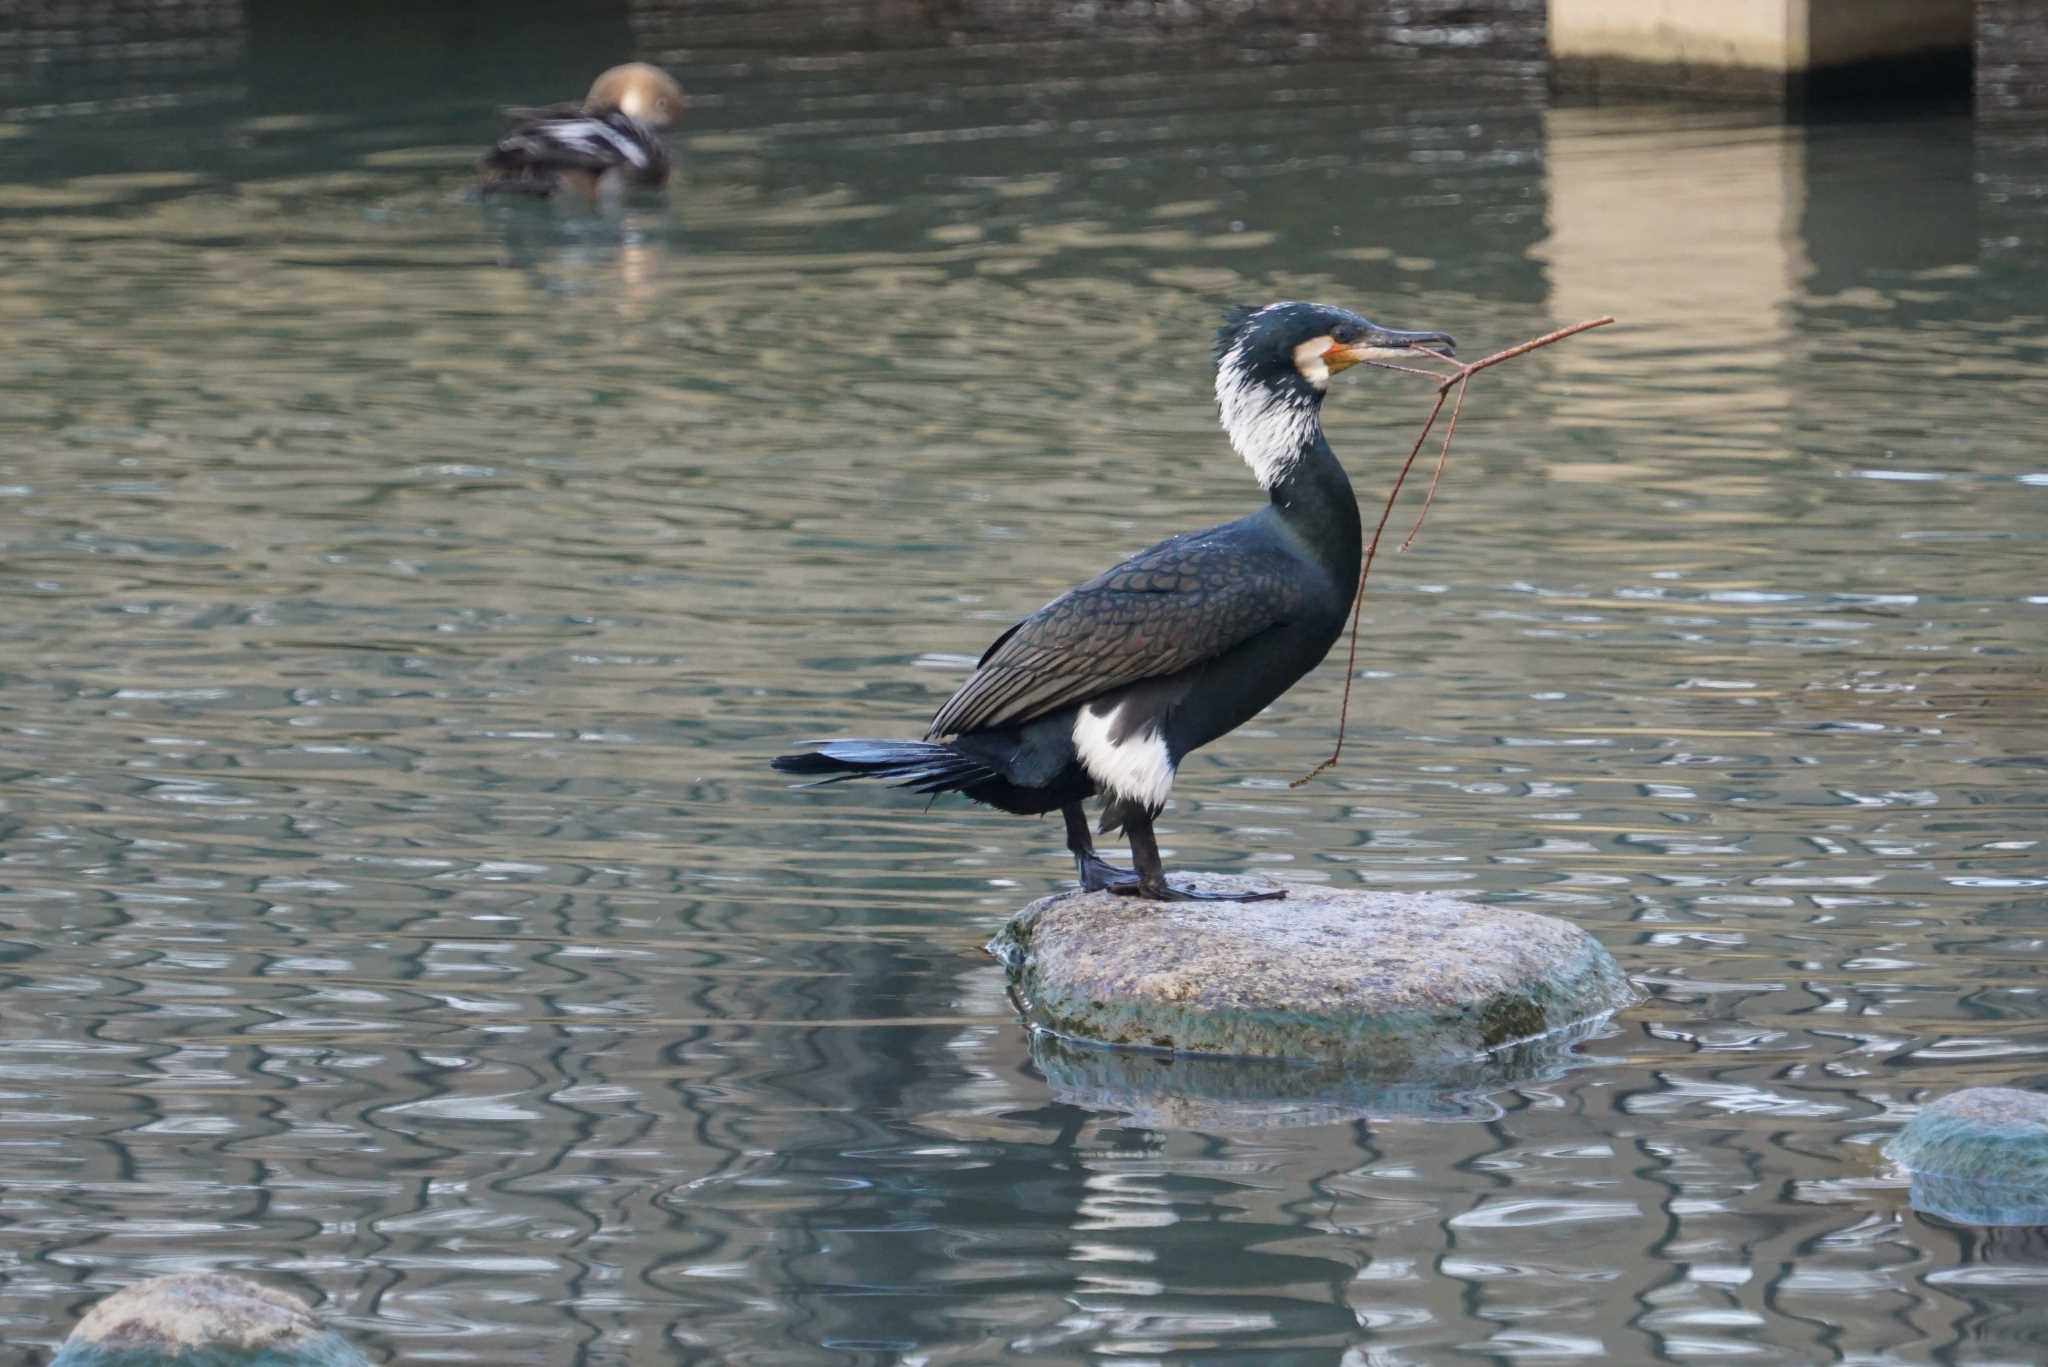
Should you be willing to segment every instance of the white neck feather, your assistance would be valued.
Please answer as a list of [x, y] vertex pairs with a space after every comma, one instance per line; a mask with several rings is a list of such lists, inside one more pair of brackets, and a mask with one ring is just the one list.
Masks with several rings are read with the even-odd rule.
[[1234, 449], [1253, 471], [1262, 488], [1269, 491], [1291, 472], [1305, 450], [1312, 444], [1320, 425], [1319, 405], [1307, 394], [1282, 395], [1257, 382], [1246, 369], [1241, 348], [1233, 348], [1220, 362], [1215, 382], [1220, 421]]

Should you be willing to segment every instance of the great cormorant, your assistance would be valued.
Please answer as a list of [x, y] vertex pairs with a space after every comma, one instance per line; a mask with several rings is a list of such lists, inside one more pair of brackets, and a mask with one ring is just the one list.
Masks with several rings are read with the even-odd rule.
[[[1393, 331], [1342, 308], [1301, 301], [1233, 311], [1216, 337], [1216, 392], [1221, 426], [1270, 497], [1266, 506], [1235, 522], [1170, 538], [1069, 591], [1005, 631], [980, 658], [976, 670], [934, 716], [925, 740], [838, 739], [772, 761], [776, 769], [829, 782], [872, 776], [928, 794], [954, 792], [1014, 814], [1061, 812], [1083, 889], [1134, 893], [1157, 901], [1225, 896], [1173, 889], [1165, 877], [1153, 829], [1183, 756], [1248, 721], [1322, 660], [1341, 631], [1358, 583], [1362, 547], [1360, 513], [1349, 481], [1325, 438], [1319, 413], [1330, 376], [1359, 362], [1395, 358], [1425, 346], [1448, 354], [1453, 340], [1443, 333]], [[1125, 830], [1136, 870], [1121, 870], [1097, 858], [1081, 804], [1096, 793], [1105, 798], [1100, 830]]]
[[682, 89], [669, 74], [652, 64], [633, 62], [607, 69], [594, 81], [583, 103], [507, 110], [517, 121], [481, 159], [482, 187], [487, 193], [507, 192], [545, 197], [567, 187], [590, 197], [631, 186], [661, 186], [668, 178], [672, 161], [659, 133], [678, 119], [684, 102]]

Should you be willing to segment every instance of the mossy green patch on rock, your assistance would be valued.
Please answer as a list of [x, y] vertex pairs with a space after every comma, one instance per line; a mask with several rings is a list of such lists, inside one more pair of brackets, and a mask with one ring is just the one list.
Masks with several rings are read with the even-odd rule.
[[[1014, 989], [1034, 1024], [1075, 1040], [1204, 1054], [1336, 1063], [1386, 1077], [1437, 1072], [1514, 1042], [1569, 1027], [1626, 1005], [1635, 995], [1612, 957], [1587, 932], [1556, 918], [1437, 896], [1295, 887], [1280, 901], [1151, 903], [1104, 893], [1071, 893], [1039, 900], [1015, 916], [989, 947], [1009, 968]], [[1261, 886], [1252, 880], [1202, 875], [1201, 885], [1223, 890]]]
[[1245, 1131], [1337, 1124], [1360, 1120], [1494, 1120], [1503, 1113], [1492, 1092], [1554, 1078], [1566, 1069], [1575, 1044], [1598, 1029], [1605, 1017], [1593, 1017], [1580, 1025], [1507, 1046], [1459, 1066], [1410, 1077], [1386, 1078], [1347, 1064], [1176, 1053], [1075, 1042], [1041, 1030], [1030, 1033], [1029, 1053], [1056, 1100], [1090, 1110], [1120, 1113], [1134, 1124], [1154, 1130]]

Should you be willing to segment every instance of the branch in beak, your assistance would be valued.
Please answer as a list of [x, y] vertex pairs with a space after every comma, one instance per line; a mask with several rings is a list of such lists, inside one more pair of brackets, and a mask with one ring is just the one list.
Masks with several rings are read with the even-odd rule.
[[1383, 363], [1422, 356], [1450, 357], [1454, 352], [1454, 340], [1447, 334], [1436, 332], [1404, 332], [1387, 329], [1376, 329], [1354, 343], [1332, 345], [1320, 358], [1332, 374], [1359, 363]]

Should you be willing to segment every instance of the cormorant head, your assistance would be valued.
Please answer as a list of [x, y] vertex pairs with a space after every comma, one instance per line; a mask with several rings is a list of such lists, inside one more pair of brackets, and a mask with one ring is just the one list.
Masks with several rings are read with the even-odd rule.
[[616, 110], [652, 128], [664, 128], [674, 123], [680, 115], [684, 102], [683, 92], [677, 82], [661, 68], [643, 62], [632, 62], [609, 68], [595, 80], [584, 102], [585, 114], [600, 115]]
[[1356, 313], [1330, 305], [1289, 301], [1230, 312], [1216, 337], [1216, 392], [1221, 422], [1234, 447], [1268, 490], [1287, 474], [1320, 433], [1319, 406], [1331, 375], [1360, 362], [1397, 359], [1422, 347], [1449, 355], [1454, 340], [1445, 333], [1400, 331], [1385, 328]]

